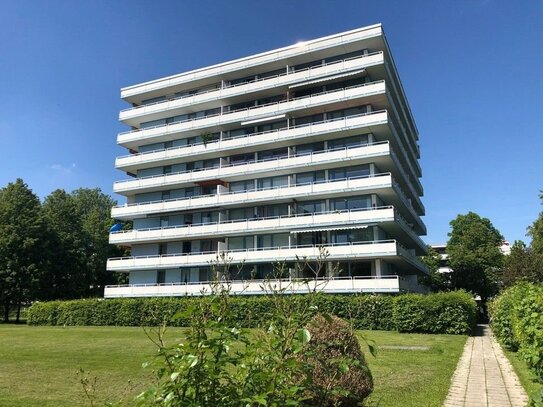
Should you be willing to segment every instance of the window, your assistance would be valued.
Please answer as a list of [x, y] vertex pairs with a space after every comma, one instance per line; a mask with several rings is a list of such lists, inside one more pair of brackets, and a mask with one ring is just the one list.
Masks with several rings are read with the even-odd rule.
[[321, 245], [326, 243], [326, 234], [323, 232], [312, 232], [308, 233], [299, 233], [298, 236], [298, 245]]
[[[297, 126], [304, 125], [308, 125], [314, 123], [319, 122], [324, 120], [324, 115], [322, 114], [316, 114], [314, 115], [307, 116], [296, 118], [295, 119], [295, 125]], [[299, 91], [296, 96], [300, 95]]]
[[326, 209], [325, 201], [311, 201], [309, 202], [298, 202], [297, 205], [297, 214], [309, 214], [321, 212], [324, 212]]
[[163, 228], [168, 227], [169, 223], [169, 218], [168, 216], [164, 216], [160, 218], [160, 226]]
[[157, 278], [156, 280], [157, 284], [164, 284], [165, 282], [165, 274], [166, 274], [165, 270], [161, 270], [157, 271]]
[[163, 174], [170, 174], [172, 171], [172, 166], [170, 165], [166, 166], [164, 166], [163, 169]]
[[328, 146], [330, 149], [343, 148], [347, 148], [364, 145], [368, 144], [368, 135], [364, 134], [346, 138], [331, 140], [328, 142]]
[[246, 208], [239, 208], [231, 209], [229, 212], [229, 219], [232, 220], [239, 220], [250, 219], [255, 217], [254, 213], [254, 209], [253, 207], [250, 207]]
[[354, 197], [342, 198], [331, 200], [331, 210], [339, 210], [337, 211], [346, 210], [367, 208], [371, 207], [371, 196], [367, 195], [367, 196]]
[[246, 191], [253, 190], [255, 189], [254, 184], [254, 180], [243, 180], [245, 181], [240, 181], [232, 182], [228, 185], [230, 185], [230, 191], [233, 192], [242, 192]]
[[228, 239], [228, 249], [231, 250], [239, 250], [243, 249], [254, 248], [254, 237], [252, 236], [243, 236], [239, 237], [232, 237]]
[[322, 181], [326, 180], [325, 179], [325, 171], [321, 170], [322, 171], [318, 171], [302, 173], [296, 175], [296, 183], [299, 184], [304, 184]]
[[309, 154], [313, 152], [319, 151], [323, 151], [324, 149], [324, 142], [318, 142], [314, 143], [306, 144], [296, 146], [296, 155], [301, 156], [299, 155], [304, 155]]
[[257, 248], [266, 248], [283, 247], [289, 245], [289, 234], [271, 234], [269, 235], [259, 235], [257, 239]]
[[338, 231], [333, 231], [331, 235], [332, 241], [334, 243], [351, 243], [360, 242], [373, 241], [373, 228], [368, 227], [363, 229], [357, 229]]
[[255, 161], [255, 154], [253, 153], [244, 153], [246, 154], [241, 154], [235, 155], [230, 157], [230, 163], [232, 164], [236, 164], [251, 163]]
[[370, 175], [370, 168], [369, 163], [365, 165], [355, 166], [329, 170], [329, 179], [336, 180], [348, 178], [359, 177]]
[[258, 189], [278, 188], [283, 186], [287, 186], [288, 184], [288, 176], [277, 176], [279, 177], [274, 177], [264, 178], [258, 179]]
[[278, 122], [270, 123], [257, 126], [257, 132], [263, 132], [273, 130], [275, 130], [288, 127], [287, 126], [287, 121], [280, 121]]
[[258, 160], [263, 160], [280, 158], [289, 156], [288, 155], [288, 149], [287, 147], [279, 149], [271, 150], [270, 150], [259, 152], [258, 153]]
[[288, 215], [288, 204], [283, 204], [279, 205], [271, 205], [258, 207], [257, 210], [258, 217], [271, 217]]

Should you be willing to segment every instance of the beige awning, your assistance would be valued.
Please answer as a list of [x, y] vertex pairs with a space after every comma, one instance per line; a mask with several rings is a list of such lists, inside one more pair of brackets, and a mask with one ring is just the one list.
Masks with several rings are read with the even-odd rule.
[[289, 89], [292, 89], [309, 85], [326, 82], [341, 78], [354, 76], [361, 75], [366, 73], [366, 69], [362, 69], [360, 70], [352, 71], [347, 73], [339, 74], [313, 80], [303, 82], [294, 84], [289, 86]]
[[328, 227], [311, 229], [295, 230], [290, 231], [290, 234], [303, 233], [319, 232], [324, 231], [348, 230], [357, 229], [365, 229], [369, 226], [367, 225], [360, 225], [356, 226], [332, 226]]

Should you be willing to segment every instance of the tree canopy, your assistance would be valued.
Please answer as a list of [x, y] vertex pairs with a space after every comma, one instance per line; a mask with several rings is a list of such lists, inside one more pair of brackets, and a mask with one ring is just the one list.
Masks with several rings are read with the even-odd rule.
[[44, 226], [39, 199], [20, 178], [14, 183], [10, 183], [0, 191], [0, 298], [3, 304], [4, 312], [4, 321], [8, 320], [10, 305], [18, 305], [35, 297], [37, 293], [45, 263], [43, 239], [44, 235]]
[[470, 212], [464, 215], [459, 215], [450, 222], [451, 228], [447, 245], [447, 252], [451, 269], [451, 283], [453, 288], [465, 289], [480, 297], [484, 301], [496, 293], [499, 287], [499, 271], [503, 265], [503, 255], [499, 249], [504, 239], [500, 232], [494, 227], [489, 219], [480, 217], [477, 213]]
[[[532, 240], [530, 245], [531, 249], [535, 252], [543, 255], [543, 211], [539, 213], [538, 218], [534, 221], [532, 225], [528, 227], [528, 236], [530, 236]], [[543, 192], [540, 192], [539, 196], [543, 205]]]
[[35, 300], [69, 299], [103, 295], [104, 285], [118, 283], [117, 274], [106, 271], [107, 258], [122, 255], [124, 250], [109, 244], [109, 230], [113, 223], [110, 214], [111, 207], [117, 203], [99, 189], [80, 188], [70, 193], [60, 189], [54, 191], [44, 199], [43, 204], [21, 179], [0, 189], [0, 300], [4, 308], [4, 319], [7, 320], [10, 307], [20, 308], [20, 304]]

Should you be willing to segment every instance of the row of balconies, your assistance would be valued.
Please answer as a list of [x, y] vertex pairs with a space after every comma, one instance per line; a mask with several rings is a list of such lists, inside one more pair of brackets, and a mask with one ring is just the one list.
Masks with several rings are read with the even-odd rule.
[[174, 135], [182, 132], [201, 131], [207, 128], [243, 122], [247, 122], [270, 118], [276, 118], [296, 110], [309, 109], [337, 102], [345, 102], [367, 97], [373, 95], [386, 95], [385, 81], [377, 81], [354, 86], [291, 99], [258, 106], [221, 113], [215, 115], [141, 129], [136, 129], [118, 134], [117, 140], [118, 144], [130, 148], [136, 148], [141, 141], [152, 142], [166, 141]]
[[305, 42], [259, 54], [202, 68], [128, 87], [122, 89], [120, 97], [128, 99], [136, 96], [149, 95], [153, 92], [153, 96], [166, 93], [164, 89], [174, 89], [187, 88], [186, 83], [212, 83], [225, 76], [231, 76], [232, 73], [244, 70], [252, 70], [258, 69], [266, 71], [277, 68], [277, 61], [283, 60], [296, 63], [301, 63], [307, 61], [307, 55], [317, 55], [325, 57], [367, 48], [366, 40], [371, 38], [374, 49], [386, 49], [386, 44], [383, 39], [383, 33], [380, 25], [371, 26]]
[[[118, 231], [111, 234], [109, 240], [111, 244], [121, 244], [146, 243], [186, 239], [200, 239], [208, 237], [221, 237], [245, 235], [260, 233], [278, 233], [285, 232], [296, 233], [296, 231], [327, 228], [353, 227], [358, 225], [363, 228], [376, 223], [380, 224], [384, 230], [401, 228], [403, 233], [409, 240], [411, 244], [417, 246], [417, 252], [426, 253], [426, 246], [414, 231], [392, 206], [367, 208], [337, 211], [331, 211], [306, 214], [299, 214], [271, 217], [221, 221], [198, 224], [192, 224]], [[390, 229], [385, 225], [390, 223]]]
[[107, 271], [126, 271], [172, 269], [182, 267], [202, 267], [219, 262], [223, 255], [227, 256], [229, 264], [255, 264], [297, 261], [302, 258], [311, 261], [322, 257], [324, 248], [327, 261], [340, 261], [356, 259], [364, 259], [381, 258], [403, 263], [405, 268], [420, 272], [426, 271], [426, 267], [422, 264], [412, 252], [407, 250], [394, 240], [328, 244], [322, 245], [302, 245], [231, 250], [221, 250], [209, 252], [185, 253], [110, 258], [107, 262]]
[[336, 196], [353, 195], [364, 193], [378, 193], [388, 203], [393, 205], [399, 209], [407, 219], [414, 224], [414, 229], [421, 234], [426, 234], [426, 229], [417, 212], [390, 173], [373, 175], [286, 186], [275, 188], [268, 188], [237, 192], [222, 191], [222, 187], [218, 186], [218, 193], [214, 195], [206, 195], [139, 203], [120, 205], [112, 208], [112, 217], [116, 219], [132, 219], [171, 212], [192, 211], [205, 208], [209, 209], [218, 207], [264, 203], [272, 204], [276, 203], [287, 202], [293, 199], [323, 199]]
[[105, 287], [104, 298], [137, 297], [180, 296], [197, 296], [208, 295], [219, 290], [228, 290], [230, 294], [243, 295], [256, 295], [280, 291], [289, 294], [303, 294], [316, 291], [328, 293], [396, 293], [404, 291], [411, 291], [409, 282], [404, 277], [395, 275], [378, 276], [342, 277], [305, 279], [297, 279], [241, 280], [210, 282], [205, 281], [151, 284], [110, 285]]
[[321, 78], [325, 80], [327, 76], [343, 74], [347, 75], [355, 70], [384, 63], [383, 51], [333, 62], [321, 66], [307, 68], [303, 70], [291, 71], [275, 76], [249, 82], [208, 90], [194, 94], [179, 97], [144, 105], [137, 106], [122, 110], [118, 119], [129, 125], [136, 126], [142, 121], [153, 120], [160, 117], [165, 117], [165, 113], [171, 115], [185, 108], [217, 102], [222, 99], [235, 97], [260, 91], [289, 86]]
[[[261, 148], [274, 146], [278, 147], [287, 145], [293, 141], [298, 139], [310, 138], [314, 140], [324, 135], [328, 138], [357, 134], [363, 129], [372, 129], [376, 132], [378, 127], [388, 123], [388, 115], [386, 111], [379, 111], [369, 113], [330, 120], [309, 125], [299, 126], [246, 135], [235, 138], [215, 141], [205, 144], [189, 145], [118, 157], [116, 161], [116, 167], [128, 171], [136, 171], [140, 168], [146, 168], [158, 163], [165, 165], [184, 159], [190, 158], [194, 160], [212, 158], [227, 154], [240, 153], [249, 151], [257, 146]], [[408, 177], [411, 185], [408, 185], [414, 196], [422, 195], [423, 191], [421, 183], [415, 175], [414, 169], [410, 167], [412, 175]], [[406, 153], [401, 143], [397, 143], [404, 157]]]
[[257, 174], [264, 175], [272, 175], [291, 174], [295, 172], [304, 172], [319, 169], [335, 168], [339, 166], [346, 166], [376, 162], [381, 170], [391, 170], [402, 169], [398, 174], [403, 183], [408, 186], [411, 194], [412, 202], [416, 203], [418, 213], [424, 214], [424, 207], [417, 193], [405, 174], [399, 161], [391, 149], [388, 141], [346, 148], [332, 149], [300, 155], [261, 160], [248, 163], [220, 164], [215, 167], [144, 177], [119, 181], [114, 184], [114, 191], [119, 194], [136, 192], [140, 193], [160, 190], [165, 188], [189, 186], [203, 181], [218, 180], [225, 182], [230, 182], [243, 179], [254, 178]]

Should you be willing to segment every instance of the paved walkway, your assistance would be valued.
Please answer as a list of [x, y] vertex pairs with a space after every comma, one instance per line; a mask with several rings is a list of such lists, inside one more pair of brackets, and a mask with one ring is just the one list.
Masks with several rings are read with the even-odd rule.
[[443, 407], [472, 407], [525, 407], [528, 401], [528, 397], [512, 367], [492, 334], [488, 325], [478, 325], [474, 336], [468, 338], [464, 350], [452, 379], [451, 386]]

